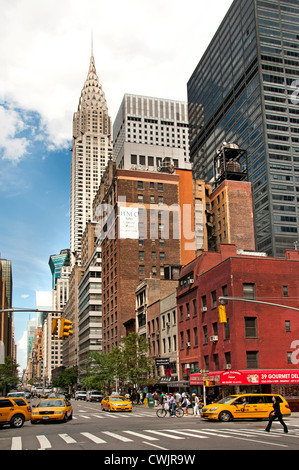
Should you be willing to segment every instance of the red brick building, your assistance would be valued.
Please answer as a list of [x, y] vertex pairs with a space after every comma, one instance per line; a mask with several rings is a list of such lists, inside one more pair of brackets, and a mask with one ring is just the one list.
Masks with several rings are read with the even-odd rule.
[[236, 246], [222, 244], [219, 252], [205, 252], [182, 269], [177, 292], [178, 316], [178, 341], [180, 361], [180, 379], [187, 379], [192, 374], [206, 368], [210, 371], [273, 369], [293, 369], [299, 366], [293, 364], [294, 353], [292, 343], [299, 339], [299, 311], [256, 303], [229, 300], [226, 306], [227, 323], [220, 323], [218, 311], [219, 297], [224, 296], [256, 300], [299, 308], [299, 252], [295, 250], [287, 250], [284, 259], [267, 257], [257, 253], [237, 252]]

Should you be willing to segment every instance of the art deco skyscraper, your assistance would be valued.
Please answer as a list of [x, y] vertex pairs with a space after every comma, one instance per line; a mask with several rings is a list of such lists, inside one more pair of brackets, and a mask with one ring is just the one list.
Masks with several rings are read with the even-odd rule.
[[88, 74], [81, 93], [78, 108], [73, 117], [73, 139], [72, 154], [71, 177], [71, 198], [70, 231], [71, 265], [81, 264], [81, 238], [87, 223], [92, 219], [92, 203], [100, 183], [101, 178], [109, 158], [112, 158], [111, 129], [111, 119], [108, 114], [108, 109], [104, 93], [96, 72], [94, 57], [92, 51], [91, 56]]

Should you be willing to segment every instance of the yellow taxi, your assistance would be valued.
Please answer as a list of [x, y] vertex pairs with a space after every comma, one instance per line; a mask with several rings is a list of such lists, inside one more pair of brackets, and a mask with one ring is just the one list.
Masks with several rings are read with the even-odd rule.
[[201, 417], [207, 419], [218, 420], [226, 422], [231, 421], [234, 419], [241, 419], [254, 418], [258, 419], [269, 418], [270, 413], [273, 411], [273, 403], [272, 398], [274, 395], [280, 404], [280, 409], [283, 416], [290, 416], [291, 412], [290, 408], [286, 400], [282, 396], [275, 394], [240, 394], [238, 395], [230, 395], [214, 403], [204, 406], [200, 411]]
[[117, 396], [111, 395], [109, 396], [105, 396], [101, 402], [102, 410], [113, 411], [127, 411], [132, 412], [133, 407], [131, 401], [122, 396]]
[[62, 398], [49, 398], [40, 400], [38, 404], [33, 408], [31, 415], [31, 423], [35, 424], [40, 421], [46, 422], [47, 421], [60, 421], [65, 422], [69, 419], [73, 419], [72, 418], [73, 411], [71, 403], [67, 400]]
[[4, 424], [8, 424], [12, 427], [18, 428], [22, 427], [25, 421], [29, 421], [31, 418], [31, 408], [25, 398], [19, 397], [0, 397], [0, 429]]

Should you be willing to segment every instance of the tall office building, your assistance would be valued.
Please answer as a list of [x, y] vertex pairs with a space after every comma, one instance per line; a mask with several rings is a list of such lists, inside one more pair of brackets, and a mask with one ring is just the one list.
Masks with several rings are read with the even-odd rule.
[[188, 120], [188, 111], [186, 102], [137, 95], [125, 94], [113, 126], [113, 148], [114, 160], [118, 168], [125, 169], [135, 169], [155, 171], [170, 163], [178, 168], [191, 169], [189, 161]]
[[85, 229], [86, 223], [90, 221], [92, 217], [92, 203], [100, 183], [101, 178], [109, 158], [112, 158], [111, 129], [111, 120], [108, 114], [108, 109], [104, 93], [96, 72], [94, 57], [92, 51], [88, 73], [79, 101], [78, 110], [74, 113], [73, 120], [73, 143], [72, 150], [71, 183], [70, 245], [71, 251], [71, 265], [73, 266], [76, 262], [80, 265], [81, 253], [81, 238]]
[[212, 182], [214, 177], [214, 157], [224, 141], [237, 143], [240, 148], [247, 150], [249, 180], [252, 184], [256, 241], [256, 248], [273, 256], [282, 256], [285, 249], [294, 247], [298, 239], [299, 195], [298, 177], [299, 167], [299, 102], [297, 97], [299, 69], [299, 5], [297, 0], [234, 0], [226, 15], [188, 82], [188, 103], [190, 134], [190, 158], [193, 163], [194, 176]]
[[[14, 357], [14, 341], [13, 337], [14, 333], [13, 328], [13, 312], [0, 312], [0, 359], [3, 361], [6, 356]], [[12, 268], [10, 260], [0, 259], [0, 309], [7, 309], [12, 307], [12, 287], [13, 283], [12, 278]]]

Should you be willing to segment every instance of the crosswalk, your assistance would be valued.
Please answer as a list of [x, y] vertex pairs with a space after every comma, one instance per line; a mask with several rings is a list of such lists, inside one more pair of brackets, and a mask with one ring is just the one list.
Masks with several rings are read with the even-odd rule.
[[[96, 433], [86, 432], [79, 432], [73, 435], [65, 433], [60, 433], [53, 437], [40, 434], [35, 436], [36, 442], [31, 441], [35, 438], [30, 437], [30, 449], [35, 450], [59, 449], [65, 446], [87, 443], [92, 443], [96, 445], [100, 448], [104, 448], [105, 444], [115, 445], [117, 449], [117, 442], [128, 443], [131, 449], [137, 448], [138, 443], [146, 444], [150, 446], [154, 446], [160, 449], [169, 450], [166, 443], [182, 441], [191, 438], [198, 442], [217, 437], [225, 440], [229, 439], [247, 441], [266, 445], [270, 448], [285, 448], [289, 447], [288, 443], [290, 438], [294, 444], [293, 439], [299, 440], [299, 428], [295, 427], [290, 430], [289, 434], [285, 434], [279, 429], [273, 431], [269, 434], [263, 430], [252, 428], [243, 428], [239, 429], [227, 428], [218, 428], [215, 430], [208, 428], [195, 429], [188, 427], [181, 429], [170, 429], [166, 427], [158, 430], [149, 429], [145, 429], [141, 431], [131, 430], [130, 429], [114, 432], [102, 430]], [[23, 450], [27, 449], [28, 442], [25, 436], [17, 436], [11, 438], [11, 443], [10, 450]], [[52, 438], [56, 442], [49, 442]]]

